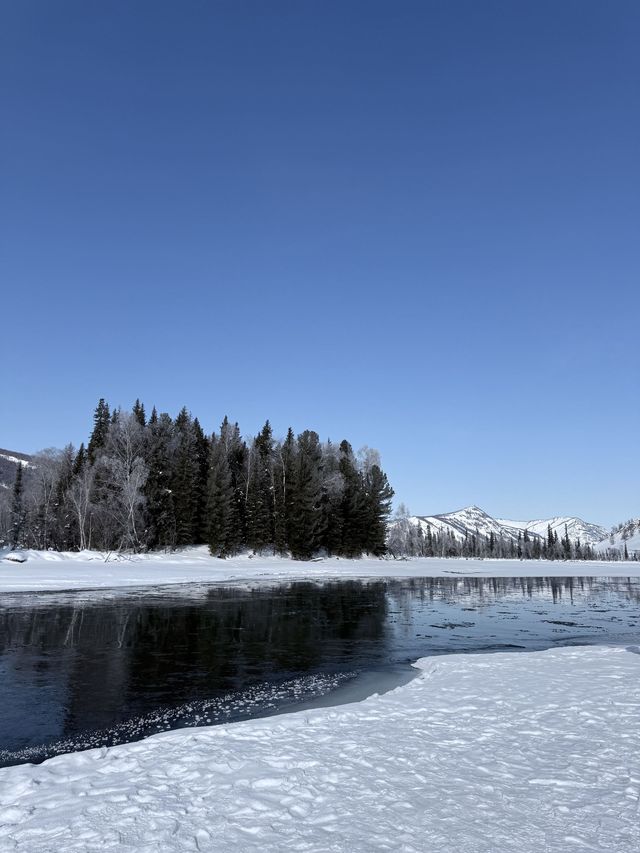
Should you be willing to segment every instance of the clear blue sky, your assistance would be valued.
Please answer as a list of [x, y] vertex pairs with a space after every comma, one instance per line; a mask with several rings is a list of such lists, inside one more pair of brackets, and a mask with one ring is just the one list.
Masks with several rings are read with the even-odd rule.
[[360, 2], [160, 2], [22, 0], [0, 8], [0, 203], [2, 347], [0, 446], [26, 451], [85, 439], [98, 396], [128, 407], [136, 397], [174, 413], [185, 403], [210, 431], [226, 413], [253, 434], [269, 416], [277, 433], [311, 427], [325, 437], [378, 447], [397, 496], [416, 513], [442, 512], [475, 502], [494, 514], [524, 517], [573, 513], [608, 524], [640, 513], [640, 343], [638, 334], [640, 249], [640, 3], [630, 0]]

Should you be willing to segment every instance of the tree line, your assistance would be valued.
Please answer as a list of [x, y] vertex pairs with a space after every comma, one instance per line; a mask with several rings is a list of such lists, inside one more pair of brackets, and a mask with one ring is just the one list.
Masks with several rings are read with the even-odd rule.
[[364, 448], [356, 455], [348, 441], [324, 443], [312, 429], [295, 435], [290, 428], [284, 440], [275, 439], [268, 420], [258, 435], [249, 440], [242, 438], [238, 425], [225, 417], [219, 430], [207, 436], [198, 421], [184, 407], [175, 418], [154, 408], [148, 419], [143, 404], [137, 400], [131, 411], [114, 410], [101, 398], [94, 413], [93, 428], [87, 445], [42, 451], [25, 467], [19, 464], [12, 491], [0, 509], [0, 542], [13, 548], [69, 550], [168, 550], [196, 544], [207, 544], [212, 555], [226, 557], [249, 549], [257, 553], [289, 554], [299, 560], [322, 554], [355, 557], [365, 553], [381, 557], [386, 551], [387, 528], [393, 493], [376, 451]]

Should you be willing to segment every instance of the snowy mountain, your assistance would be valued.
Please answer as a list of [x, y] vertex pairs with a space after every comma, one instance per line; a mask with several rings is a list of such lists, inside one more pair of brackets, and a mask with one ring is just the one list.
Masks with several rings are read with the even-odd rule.
[[26, 454], [8, 450], [0, 449], [0, 488], [10, 488], [14, 480], [18, 464], [21, 463], [25, 466], [28, 467], [32, 458]]
[[513, 532], [506, 532], [494, 518], [477, 506], [470, 506], [454, 512], [439, 515], [425, 516], [413, 516], [412, 522], [420, 525], [425, 533], [431, 528], [432, 533], [448, 533], [458, 540], [463, 540], [465, 536], [475, 534], [488, 538], [492, 532], [497, 537], [517, 538], [517, 530], [514, 537]]
[[449, 532], [456, 540], [463, 540], [466, 535], [479, 535], [487, 539], [492, 532], [496, 538], [517, 540], [519, 535], [526, 529], [531, 537], [537, 536], [546, 537], [549, 524], [561, 539], [564, 535], [566, 525], [569, 537], [573, 541], [579, 539], [584, 544], [595, 544], [607, 536], [607, 530], [602, 526], [584, 521], [576, 517], [555, 517], [548, 519], [525, 521], [515, 521], [504, 519], [496, 519], [480, 508], [474, 505], [454, 512], [439, 515], [411, 517], [412, 523], [420, 525], [425, 533], [429, 527], [432, 532]]

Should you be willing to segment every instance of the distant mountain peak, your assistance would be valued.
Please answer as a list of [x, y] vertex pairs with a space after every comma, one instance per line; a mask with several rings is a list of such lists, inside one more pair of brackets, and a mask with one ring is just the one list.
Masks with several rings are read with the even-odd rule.
[[442, 517], [449, 516], [464, 514], [471, 515], [488, 516], [487, 512], [477, 505], [473, 504], [463, 508], [450, 513], [442, 514]]

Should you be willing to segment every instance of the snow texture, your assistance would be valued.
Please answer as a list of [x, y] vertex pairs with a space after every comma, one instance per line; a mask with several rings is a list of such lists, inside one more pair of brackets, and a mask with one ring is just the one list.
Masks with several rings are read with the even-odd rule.
[[251, 557], [247, 555], [227, 560], [211, 557], [204, 546], [173, 553], [155, 553], [131, 556], [84, 551], [80, 553], [25, 551], [19, 552], [26, 562], [18, 564], [6, 558], [11, 552], [0, 553], [0, 592], [88, 589], [136, 588], [152, 585], [187, 583], [262, 583], [305, 579], [310, 580], [452, 576], [499, 577], [603, 576], [616, 577], [640, 576], [640, 562], [557, 561], [417, 558], [404, 560], [382, 559], [363, 559], [353, 560], [333, 558], [305, 562], [276, 557]]
[[576, 647], [532, 653], [451, 656], [419, 660], [420, 676], [403, 687], [359, 703], [216, 727], [163, 733], [137, 743], [56, 757], [38, 766], [23, 765], [0, 770], [0, 848], [4, 851], [136, 851], [140, 853], [163, 851], [322, 851], [430, 853], [567, 853], [572, 850], [635, 853], [640, 849], [640, 656], [622, 648]]

